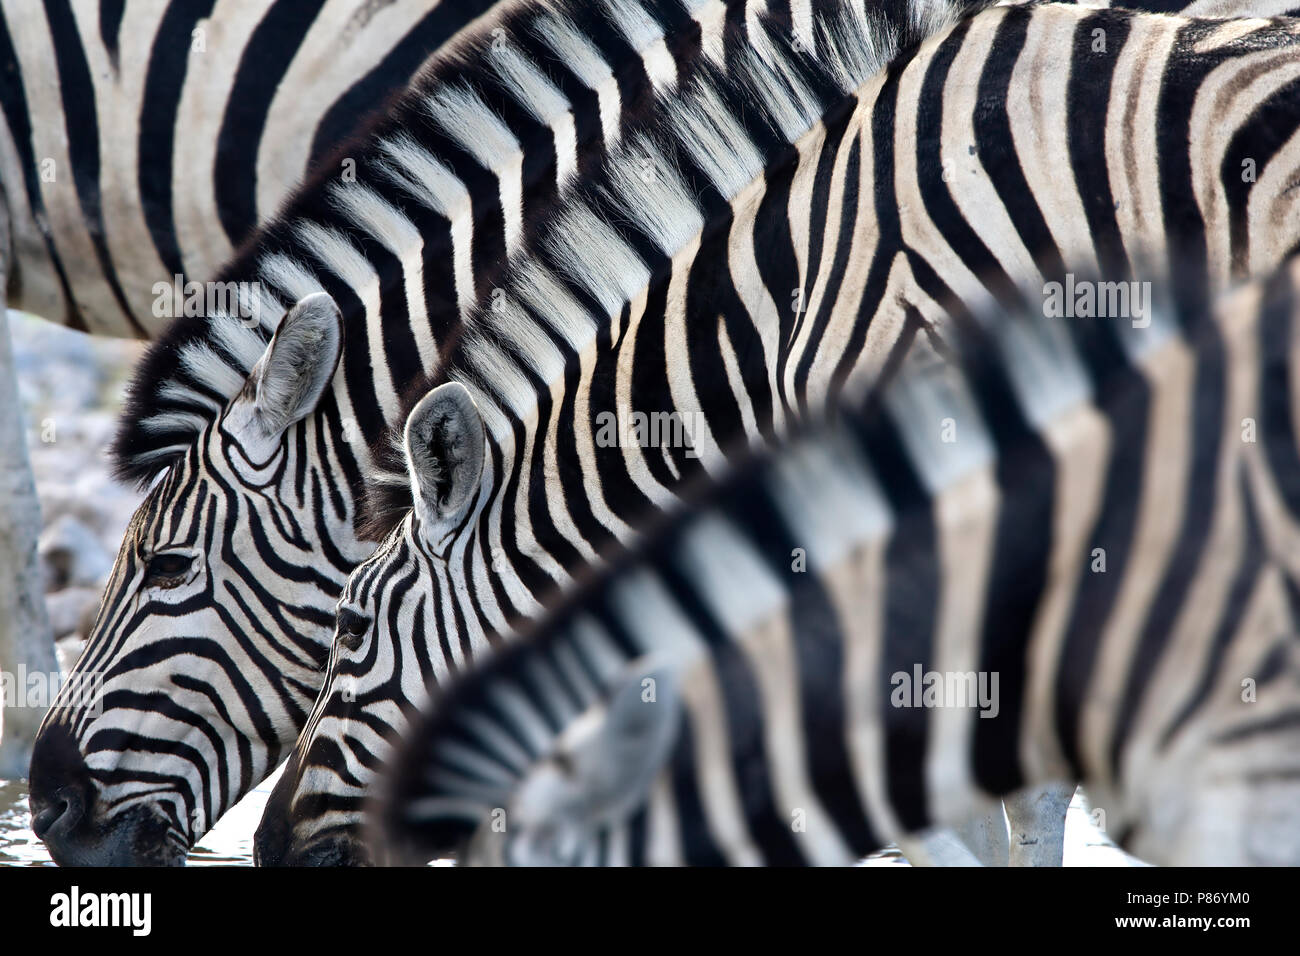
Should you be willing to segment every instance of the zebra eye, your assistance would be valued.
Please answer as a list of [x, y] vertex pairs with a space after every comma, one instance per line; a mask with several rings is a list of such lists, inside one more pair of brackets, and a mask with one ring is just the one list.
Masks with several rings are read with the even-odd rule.
[[143, 582], [144, 586], [176, 587], [183, 583], [191, 568], [194, 560], [192, 555], [171, 552], [153, 555], [147, 562]]
[[359, 648], [372, 623], [371, 619], [349, 608], [340, 608], [337, 613], [336, 627], [338, 642], [348, 650], [355, 650]]

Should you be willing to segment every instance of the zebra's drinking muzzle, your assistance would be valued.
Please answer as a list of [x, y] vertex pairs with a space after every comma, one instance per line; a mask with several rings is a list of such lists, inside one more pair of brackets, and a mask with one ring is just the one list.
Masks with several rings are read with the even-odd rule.
[[72, 735], [64, 727], [52, 726], [38, 737], [32, 758], [29, 798], [33, 831], [46, 845], [53, 859], [61, 866], [179, 866], [185, 863], [187, 848], [185, 839], [160, 803], [135, 803], [111, 817], [106, 816], [89, 768]]

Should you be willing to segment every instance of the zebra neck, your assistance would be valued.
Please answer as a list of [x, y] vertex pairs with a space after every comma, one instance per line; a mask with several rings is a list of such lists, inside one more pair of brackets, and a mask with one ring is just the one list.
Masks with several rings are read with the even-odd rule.
[[[339, 592], [350, 571], [374, 550], [374, 542], [361, 539], [357, 533], [361, 503], [366, 487], [366, 475], [373, 471], [369, 448], [358, 425], [340, 415], [335, 398], [327, 394], [320, 404], [317, 414], [289, 427], [281, 443], [285, 452], [273, 474], [268, 476], [276, 491], [272, 498], [290, 509], [286, 514], [302, 516], [300, 533], [309, 536], [315, 542], [311, 550], [322, 557], [321, 569], [340, 575]], [[249, 487], [262, 487], [268, 483], [251, 474], [243, 476]]]

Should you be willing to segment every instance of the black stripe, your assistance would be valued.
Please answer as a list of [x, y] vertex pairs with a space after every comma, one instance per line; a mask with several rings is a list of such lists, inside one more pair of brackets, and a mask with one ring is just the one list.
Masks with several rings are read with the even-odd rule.
[[576, 403], [582, 390], [581, 372], [578, 359], [569, 345], [561, 341], [552, 333], [557, 345], [566, 356], [564, 380], [557, 409], [557, 423], [553, 435], [556, 471], [549, 477], [553, 491], [557, 484], [563, 503], [580, 535], [599, 554], [617, 545], [613, 533], [596, 519], [585, 482], [589, 477], [581, 466], [577, 441], [578, 430], [587, 424], [576, 420]]
[[[731, 277], [728, 243], [731, 218], [728, 214], [724, 223], [712, 223], [690, 265], [683, 314], [680, 319], [685, 331], [685, 359], [689, 366], [692, 385], [711, 432], [724, 455], [732, 452], [743, 453], [747, 444], [740, 403], [729, 378], [722, 352], [721, 337], [735, 329], [742, 337], [739, 345], [751, 344], [735, 355], [746, 394], [766, 396], [767, 368], [766, 357], [752, 335], [744, 335], [743, 325], [753, 331], [747, 311], [737, 295]], [[703, 475], [703, 469], [699, 457], [688, 457], [686, 448], [670, 446], [667, 450], [683, 479], [689, 481]], [[647, 449], [645, 454], [660, 457], [661, 449]], [[670, 395], [665, 410], [672, 411], [676, 406]]]
[[[1058, 661], [1054, 684], [1056, 730], [1064, 753], [1077, 778], [1083, 777], [1080, 748], [1081, 711], [1101, 643], [1101, 635], [1125, 579], [1140, 507], [1143, 475], [1153, 463], [1146, 460], [1147, 423], [1152, 407], [1151, 388], [1139, 370], [1130, 366], [1116, 336], [1112, 320], [1075, 320], [1066, 325], [1091, 375], [1096, 408], [1106, 419], [1110, 434], [1110, 455], [1098, 517], [1086, 545], [1091, 553], [1083, 561]], [[1092, 550], [1104, 550], [1105, 572], [1093, 572]]]
[[757, 267], [764, 286], [773, 297], [778, 318], [778, 351], [775, 377], [781, 406], [784, 412], [792, 411], [790, 397], [786, 395], [785, 372], [791, 354], [790, 348], [797, 319], [793, 293], [799, 288], [798, 273], [798, 260], [790, 227], [789, 207], [794, 178], [799, 169], [796, 161], [776, 165], [766, 180], [766, 187], [755, 216], [753, 243]]
[[325, 164], [325, 159], [338, 150], [341, 144], [349, 144], [365, 134], [368, 125], [388, 113], [379, 106], [403, 90], [430, 56], [469, 23], [488, 11], [493, 4], [489, 0], [441, 0], [364, 76], [352, 84], [323, 115], [314, 134], [307, 169], [313, 170]]
[[743, 530], [769, 569], [781, 581], [789, 597], [788, 622], [791, 629], [796, 660], [803, 745], [809, 777], [820, 804], [826, 809], [832, 825], [840, 830], [847, 845], [860, 857], [877, 849], [885, 843], [871, 825], [857, 788], [845, 730], [849, 726], [844, 692], [845, 654], [844, 622], [840, 620], [822, 576], [793, 568], [792, 556], [801, 543], [783, 519], [777, 502], [766, 492], [745, 482], [734, 492], [721, 497], [720, 504], [738, 530]]
[[708, 644], [723, 700], [732, 774], [737, 784], [747, 826], [768, 865], [800, 865], [806, 862], [791, 829], [791, 816], [779, 807], [765, 743], [766, 718], [757, 679], [743, 653], [731, 640], [730, 636], [699, 595], [684, 569], [673, 562], [663, 567], [661, 573], [665, 584], [697, 635]]
[[100, 0], [99, 9], [99, 15], [100, 35], [114, 72], [119, 71], [119, 35], [125, 10], [125, 0]]
[[[690, 720], [685, 718], [681, 724], [678, 740], [671, 759], [671, 782], [678, 827], [678, 833], [684, 860], [687, 865], [698, 867], [720, 867], [728, 864], [721, 849], [713, 839], [700, 797], [701, 782], [697, 776], [694, 736]], [[648, 837], [650, 829], [646, 825], [641, 832]]]
[[895, 254], [902, 246], [901, 228], [895, 178], [894, 128], [898, 107], [899, 81], [903, 66], [891, 66], [871, 111], [871, 139], [873, 150], [873, 199], [878, 238], [864, 286], [857, 317], [845, 353], [832, 374], [829, 395], [834, 397], [839, 395], [863, 348], [872, 322], [881, 310], [888, 287], [890, 271]]
[[194, 0], [190, 2], [169, 4], [155, 36], [145, 77], [139, 117], [139, 135], [137, 145], [139, 194], [145, 221], [160, 259], [171, 274], [183, 274], [183, 261], [175, 230], [172, 179], [177, 114], [187, 71], [193, 29], [211, 14], [215, 0]]
[[1181, 527], [1157, 594], [1152, 601], [1130, 665], [1126, 683], [1118, 699], [1118, 709], [1110, 751], [1113, 769], [1117, 771], [1123, 747], [1135, 724], [1144, 686], [1148, 686], [1161, 660], [1161, 655], [1171, 627], [1185, 605], [1206, 547], [1219, 501], [1218, 474], [1220, 459], [1225, 450], [1224, 421], [1228, 386], [1224, 347], [1215, 322], [1200, 322], [1197, 339], [1192, 342], [1196, 351], [1196, 375], [1191, 387], [1192, 413], [1187, 426], [1191, 441]]
[[538, 66], [570, 103], [578, 149], [577, 182], [590, 181], [598, 173], [606, 153], [607, 145], [604, 140], [604, 131], [600, 115], [599, 98], [596, 92], [583, 84], [532, 30], [520, 30], [512, 34], [512, 41], [518, 44], [524, 55]]
[[1264, 292], [1259, 323], [1258, 346], [1261, 364], [1257, 399], [1259, 410], [1258, 435], [1269, 465], [1269, 472], [1283, 502], [1293, 518], [1300, 519], [1300, 456], [1297, 452], [1297, 433], [1292, 411], [1292, 402], [1297, 390], [1291, 362], [1294, 310], [1299, 302], [1289, 269], [1283, 267], [1269, 280]]
[[69, 0], [47, 0], [45, 7], [56, 59], [72, 173], [87, 231], [106, 282], [124, 317], [135, 334], [142, 338], [148, 336], [136, 319], [121, 287], [105, 238], [105, 229], [100, 201], [100, 182], [99, 126], [96, 108], [94, 85]]
[[974, 128], [979, 162], [1001, 200], [1001, 205], [1022, 243], [1032, 256], [1040, 272], [1047, 276], [1061, 275], [1065, 270], [1061, 253], [1027, 182], [1013, 137], [1007, 105], [1014, 71], [1025, 44], [1032, 11], [1018, 8], [1001, 19], [993, 41], [994, 55], [987, 58], [978, 83]]
[[[1168, 240], [1168, 258], [1165, 266], [1178, 281], [1171, 283], [1171, 293], [1179, 308], [1179, 315], [1186, 317], [1201, 314], [1209, 302], [1208, 253], [1205, 226], [1193, 182], [1190, 129], [1192, 108], [1198, 103], [1203, 78], [1216, 63], [1214, 57], [1181, 57], [1177, 68], [1164, 71], [1156, 118], [1156, 155], [1164, 229]], [[1202, 32], [1182, 26], [1175, 41], [1176, 50], [1194, 44]]]
[[[597, 478], [602, 495], [612, 511], [625, 521], [632, 521], [636, 526], [659, 511], [655, 504], [630, 477], [626, 458], [623, 454], [597, 453], [595, 457]], [[602, 413], [616, 413], [618, 406], [616, 398], [617, 375], [619, 351], [611, 340], [612, 324], [606, 321], [598, 325], [595, 348], [596, 360], [590, 383], [588, 402], [589, 420], [580, 424], [595, 440], [600, 438], [599, 427]], [[620, 328], [626, 332], [630, 316], [630, 305], [624, 304], [617, 321]], [[655, 359], [651, 358], [649, 367], [643, 359], [633, 364], [633, 380], [641, 368], [652, 368]], [[647, 344], [654, 346], [654, 336], [647, 336]], [[648, 459], [653, 473], [655, 455]]]
[[[1127, 279], [1131, 273], [1116, 214], [1116, 205], [1109, 181], [1104, 143], [1109, 124], [1097, 121], [1097, 105], [1109, 103], [1115, 68], [1130, 33], [1129, 18], [1093, 13], [1080, 20], [1076, 26], [1067, 87], [1067, 146], [1077, 194], [1081, 202], [1102, 275], [1111, 279]], [[1096, 30], [1100, 30], [1105, 49], [1094, 50]]]
[[[838, 233], [833, 237], [833, 257], [825, 276], [820, 310], [813, 319], [813, 328], [808, 341], [809, 346], [801, 356], [796, 370], [795, 389], [800, 413], [805, 417], [810, 414], [807, 391], [812, 370], [839, 297], [857, 226], [860, 182], [861, 139], [855, 135], [848, 144]], [[824, 210], [829, 204], [829, 193], [837, 153], [853, 114], [848, 111], [827, 125], [823, 155], [826, 161], [818, 172], [813, 192], [813, 210], [808, 281], [804, 290], [805, 303], [810, 302], [824, 248], [832, 237], [827, 236]], [[793, 333], [797, 338], [803, 320], [802, 316]]]
[[[916, 107], [918, 114], [916, 126], [915, 159], [917, 182], [926, 212], [937, 230], [959, 258], [1006, 310], [1014, 312], [1021, 311], [1024, 305], [1020, 291], [995, 254], [978, 235], [953, 198], [949, 184], [945, 182], [937, 146], [944, 141], [942, 128], [945, 115], [943, 100], [951, 67], [966, 38], [971, 21], [965, 20], [957, 25], [940, 44], [927, 68]], [[1002, 10], [1003, 17], [1024, 16], [1028, 11], [1015, 7]], [[977, 129], [982, 118], [977, 112], [975, 122]]]
[[[25, 190], [32, 215], [37, 224], [48, 223], [48, 216], [45, 210], [38, 177], [38, 166], [33, 150], [33, 132], [21, 70], [6, 21], [0, 13], [0, 107], [13, 140], [23, 172]], [[65, 270], [47, 226], [41, 229], [41, 237], [63, 294], [65, 311], [65, 322], [70, 328], [87, 332], [87, 326], [77, 307]], [[17, 261], [10, 265], [7, 277], [11, 307], [21, 307], [24, 303], [22, 295], [24, 276]]]
[[214, 192], [220, 222], [232, 245], [238, 246], [257, 226], [256, 171], [258, 154], [270, 106], [281, 81], [292, 63], [292, 58], [283, 53], [298, 50], [326, 0], [277, 0], [251, 34], [243, 49], [223, 115], [215, 153]]
[[1019, 763], [1019, 743], [1027, 670], [1026, 648], [1046, 585], [1051, 556], [1056, 473], [1054, 460], [1043, 439], [1026, 416], [1001, 355], [987, 341], [965, 351], [964, 372], [997, 450], [995, 473], [1001, 503], [986, 589], [988, 597], [980, 637], [980, 672], [999, 675], [998, 714], [991, 718], [982, 713], [973, 722], [974, 778], [990, 793], [1005, 794], [1026, 784]]
[[[1206, 658], [1200, 669], [1200, 676], [1183, 705], [1165, 727], [1160, 737], [1160, 749], [1166, 749], [1180, 729], [1189, 724], [1207, 701], [1224, 672], [1224, 664], [1233, 641], [1246, 619], [1250, 601], [1254, 595], [1268, 556], [1258, 520], [1254, 498], [1244, 471], [1238, 471], [1235, 479], [1236, 489], [1241, 503], [1243, 524], [1242, 553], [1236, 573], [1232, 581]], [[1119, 772], [1118, 756], [1124, 742], [1118, 732], [1113, 750], [1115, 779], [1123, 779]], [[1263, 673], [1254, 674], [1260, 685], [1267, 681], [1268, 666]], [[1167, 629], [1166, 645], [1172, 635]]]
[[896, 519], [883, 564], [886, 574], [878, 682], [887, 794], [900, 823], [907, 831], [922, 830], [931, 823], [924, 766], [929, 737], [928, 718], [924, 708], [911, 706], [910, 697], [897, 706], [891, 701], [894, 675], [903, 674], [910, 680], [918, 664], [924, 673], [931, 668], [935, 623], [934, 595], [941, 593], [936, 530], [929, 497], [909, 459], [896, 425], [885, 414], [875, 414], [853, 425], [866, 459], [872, 463]]

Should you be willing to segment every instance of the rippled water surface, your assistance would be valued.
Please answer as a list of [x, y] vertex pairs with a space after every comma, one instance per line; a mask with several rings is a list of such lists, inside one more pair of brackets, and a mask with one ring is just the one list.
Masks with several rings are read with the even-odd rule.
[[[190, 866], [252, 866], [252, 838], [266, 801], [278, 775], [278, 770], [224, 816], [213, 829], [191, 853], [188, 861]], [[25, 784], [13, 781], [0, 781], [0, 866], [53, 866], [50, 858], [31, 830]], [[1065, 861], [1066, 866], [1127, 866], [1136, 862], [1118, 849], [1091, 824], [1084, 806], [1077, 797], [1067, 816]], [[906, 861], [892, 848], [868, 859], [865, 864], [873, 866], [906, 865]]]

